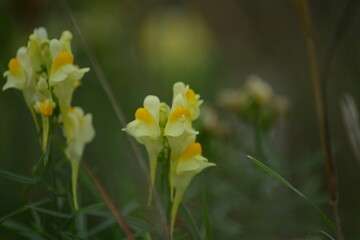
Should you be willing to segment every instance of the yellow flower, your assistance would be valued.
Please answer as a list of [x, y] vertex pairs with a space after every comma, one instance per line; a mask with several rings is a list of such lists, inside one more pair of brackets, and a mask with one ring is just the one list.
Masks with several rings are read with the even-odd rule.
[[197, 134], [198, 132], [193, 129], [192, 126], [192, 117], [190, 109], [185, 105], [187, 105], [184, 98], [182, 94], [178, 94], [174, 99], [168, 121], [165, 127], [165, 136], [172, 137], [177, 137], [183, 135], [184, 133], [193, 134]]
[[49, 69], [51, 65], [50, 46], [50, 41], [49, 41], [46, 29], [42, 27], [35, 29], [34, 30], [33, 34], [30, 35], [28, 45], [28, 54], [31, 60], [34, 71], [35, 72], [39, 72], [43, 70], [43, 67], [46, 67], [46, 69]]
[[42, 102], [38, 101], [35, 103], [34, 107], [36, 111], [42, 115], [42, 116], [47, 117], [51, 116], [53, 113], [53, 109], [54, 109], [56, 105], [54, 101], [51, 99], [47, 99], [43, 101]]
[[[160, 102], [159, 98], [155, 96], [149, 95], [144, 100], [144, 108], [138, 108], [135, 114], [135, 119], [126, 126], [123, 130], [134, 137], [140, 143], [145, 145], [148, 154], [150, 165], [150, 174], [151, 184], [154, 185], [155, 181], [157, 164], [157, 160], [158, 154], [162, 151], [163, 147], [162, 142], [162, 136], [160, 126], [160, 112], [162, 116], [162, 122], [166, 114], [168, 108], [166, 104]], [[150, 190], [149, 203], [151, 202], [151, 192], [152, 186], [150, 186]]]
[[49, 128], [49, 118], [53, 113], [53, 109], [54, 109], [56, 105], [54, 101], [52, 99], [48, 98], [43, 101], [37, 101], [34, 106], [35, 111], [41, 114], [42, 122], [42, 135], [43, 133], [42, 142], [42, 149], [44, 153], [46, 152], [48, 140]]
[[77, 188], [78, 170], [85, 146], [88, 143], [93, 139], [95, 135], [95, 131], [92, 122], [92, 114], [86, 114], [85, 116], [83, 110], [79, 107], [75, 107], [70, 109], [63, 120], [64, 124], [64, 133], [66, 137], [67, 141], [66, 155], [70, 161], [72, 168], [72, 186], [74, 206], [76, 210], [78, 209], [77, 194]]
[[160, 129], [159, 122], [160, 106], [160, 102], [159, 98], [155, 96], [149, 95], [144, 100], [144, 108], [138, 108], [135, 113], [135, 120], [129, 123], [126, 128], [122, 129], [124, 130], [135, 138], [138, 142], [142, 144], [146, 144], [147, 142], [157, 140], [159, 137], [161, 132]]
[[199, 116], [200, 111], [199, 107], [203, 102], [203, 100], [200, 100], [200, 95], [195, 93], [193, 89], [189, 88], [189, 85], [186, 85], [182, 82], [178, 82], [174, 84], [173, 88], [174, 100], [180, 93], [184, 99], [184, 103], [187, 108], [189, 109], [191, 117], [191, 120], [196, 120]]
[[175, 174], [172, 176], [174, 179], [175, 197], [172, 205], [171, 214], [171, 224], [170, 222], [171, 230], [171, 237], [173, 232], [178, 208], [181, 201], [186, 190], [194, 176], [202, 171], [206, 168], [217, 165], [214, 163], [210, 163], [206, 158], [202, 156], [202, 147], [199, 143], [194, 142], [187, 146], [187, 147], [182, 153], [178, 161], [177, 162]]
[[21, 90], [23, 90], [27, 88], [31, 85], [32, 75], [33, 73], [30, 60], [25, 47], [21, 47], [17, 52], [16, 58], [12, 58], [9, 62], [8, 64], [9, 70], [4, 73], [4, 77], [7, 77], [7, 81], [5, 85], [2, 87], [3, 91], [9, 88], [15, 88]]
[[55, 95], [58, 97], [60, 106], [62, 112], [66, 112], [69, 110], [73, 92], [76, 87], [80, 85], [80, 81], [84, 74], [89, 71], [89, 68], [85, 68], [79, 69], [79, 67], [73, 64], [73, 56], [71, 52], [71, 48], [70, 44], [72, 37], [71, 33], [68, 31], [64, 31], [61, 36], [60, 40], [54, 39], [50, 41], [50, 52], [52, 60], [52, 64], [50, 70], [49, 76], [49, 80], [50, 86], [53, 86]]
[[67, 141], [68, 146], [66, 151], [72, 160], [80, 161], [83, 153], [84, 146], [88, 143], [93, 139], [95, 135], [95, 131], [92, 122], [92, 115], [89, 113], [85, 115], [83, 111], [80, 107], [73, 107], [68, 111], [66, 120], [64, 120], [64, 126], [66, 123], [66, 130], [65, 134]]

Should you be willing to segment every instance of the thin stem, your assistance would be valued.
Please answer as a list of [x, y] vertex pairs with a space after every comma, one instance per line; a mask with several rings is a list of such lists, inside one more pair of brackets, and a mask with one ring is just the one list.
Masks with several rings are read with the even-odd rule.
[[129, 240], [136, 240], [135, 236], [127, 225], [125, 221], [120, 212], [111, 198], [107, 192], [101, 184], [97, 178], [89, 169], [86, 165], [85, 163], [81, 163], [81, 167], [85, 172], [92, 180], [95, 185], [96, 188], [103, 199], [107, 205], [109, 209], [115, 218], [118, 224], [125, 234]]
[[322, 92], [316, 47], [313, 30], [312, 26], [308, 1], [304, 0], [293, 0], [293, 2], [306, 38], [306, 42], [310, 68], [314, 91], [319, 129], [320, 139], [324, 157], [324, 164], [328, 189], [331, 200], [331, 204], [333, 207], [334, 214], [337, 230], [337, 236], [339, 240], [343, 240], [344, 238], [342, 234], [341, 225], [338, 209], [338, 202], [339, 200], [337, 184], [337, 179], [334, 162], [333, 162], [328, 119], [327, 112], [325, 105], [326, 100], [324, 97]]

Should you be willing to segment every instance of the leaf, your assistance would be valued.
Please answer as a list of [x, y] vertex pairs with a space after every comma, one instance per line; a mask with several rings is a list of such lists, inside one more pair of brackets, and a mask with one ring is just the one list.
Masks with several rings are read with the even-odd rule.
[[360, 133], [359, 120], [359, 116], [356, 104], [352, 96], [348, 94], [344, 94], [344, 96], [341, 102], [341, 105], [344, 123], [346, 128], [348, 137], [353, 151], [359, 164], [360, 164]]
[[101, 209], [105, 207], [106, 207], [106, 206], [105, 202], [100, 202], [102, 203], [97, 203], [84, 208], [80, 209], [75, 213], [80, 214], [85, 214], [100, 210]]
[[33, 209], [39, 212], [41, 212], [45, 214], [61, 218], [69, 218], [73, 217], [71, 215], [60, 212], [52, 211], [54, 210], [49, 210], [47, 209], [34, 206], [28, 206], [28, 208]]
[[13, 220], [6, 220], [0, 225], [2, 226], [16, 232], [25, 232], [34, 233], [36, 232], [27, 226], [17, 221]]
[[205, 230], [205, 239], [208, 240], [213, 240], [212, 229], [211, 223], [208, 211], [207, 202], [206, 197], [205, 190], [203, 190], [202, 195], [202, 202], [203, 218]]
[[181, 204], [179, 209], [181, 214], [185, 221], [187, 225], [195, 240], [201, 240], [201, 236], [200, 235], [199, 230], [191, 214], [187, 208], [186, 208], [184, 204]]
[[125, 217], [125, 220], [128, 225], [133, 229], [140, 231], [140, 230], [149, 231], [153, 228], [152, 227], [149, 223], [144, 220], [133, 217], [127, 216], [129, 217]]
[[321, 230], [317, 231], [320, 233], [321, 233], [327, 237], [332, 240], [335, 240], [332, 236], [325, 232]]
[[44, 200], [28, 205], [16, 210], [9, 214], [1, 218], [0, 219], [0, 223], [12, 217], [24, 212], [28, 210], [32, 207], [34, 207], [39, 206], [48, 202], [50, 201], [47, 199], [45, 200]]
[[21, 183], [25, 184], [29, 184], [31, 185], [35, 184], [35, 181], [33, 179], [17, 174], [13, 173], [3, 169], [0, 169], [0, 176], [1, 176], [10, 180]]
[[330, 228], [331, 229], [336, 233], [336, 229], [334, 225], [330, 219], [322, 212], [320, 208], [316, 206], [316, 204], [307, 197], [301, 192], [293, 186], [286, 180], [272, 169], [268, 167], [258, 160], [248, 155], [247, 156], [249, 160], [250, 160], [259, 167], [276, 179], [292, 190], [309, 203], [319, 214]]
[[94, 227], [88, 232], [87, 237], [93, 236], [102, 231], [108, 228], [117, 222], [116, 221], [114, 218], [110, 218], [108, 219], [107, 219], [103, 221], [102, 222], [102, 223]]
[[79, 237], [71, 233], [65, 232], [63, 232], [59, 233], [66, 238], [63, 239], [67, 239], [72, 240], [74, 239], [79, 240], [88, 240], [85, 238]]

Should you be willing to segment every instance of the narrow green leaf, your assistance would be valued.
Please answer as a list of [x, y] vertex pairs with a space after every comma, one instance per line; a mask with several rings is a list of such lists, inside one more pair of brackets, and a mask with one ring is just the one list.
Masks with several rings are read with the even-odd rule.
[[57, 217], [64, 218], [69, 218], [73, 217], [71, 215], [60, 212], [58, 212], [47, 209], [34, 206], [29, 206], [30, 209], [33, 209], [39, 212], [41, 212], [45, 214]]
[[92, 229], [88, 232], [87, 237], [90, 237], [95, 235], [104, 230], [108, 228], [117, 222], [116, 221], [114, 218], [111, 218], [104, 220], [102, 223], [94, 227], [92, 227]]
[[201, 236], [200, 235], [199, 230], [195, 222], [195, 221], [192, 216], [188, 209], [186, 208], [184, 204], [181, 204], [179, 209], [181, 214], [185, 221], [187, 225], [195, 240], [201, 240]]
[[34, 228], [34, 230], [35, 228], [37, 232], [43, 232], [43, 230], [41, 220], [39, 214], [35, 211], [37, 210], [31, 209], [31, 213], [33, 217], [34, 221], [32, 224]]
[[335, 240], [332, 236], [325, 232], [321, 230], [317, 231], [320, 233], [321, 233], [327, 237], [331, 240]]
[[152, 226], [147, 222], [141, 219], [133, 217], [127, 216], [125, 219], [126, 223], [133, 229], [140, 231], [140, 230], [149, 231], [152, 229]]
[[71, 233], [66, 232], [61, 232], [60, 234], [64, 237], [66, 238], [64, 239], [74, 240], [72, 239], [81, 240], [88, 240], [85, 238], [79, 237]]
[[104, 208], [106, 206], [105, 202], [100, 202], [102, 203], [97, 203], [84, 208], [78, 210], [77, 213], [80, 214], [86, 214], [92, 212], [97, 211]]
[[22, 213], [28, 210], [32, 207], [34, 207], [39, 206], [48, 202], [50, 201], [47, 199], [45, 200], [44, 200], [31, 204], [28, 205], [16, 210], [9, 214], [1, 218], [0, 219], [0, 223], [12, 217]]
[[17, 221], [13, 220], [6, 220], [0, 225], [2, 226], [16, 232], [25, 232], [34, 233], [36, 232], [27, 226]]
[[205, 191], [204, 189], [202, 192], [202, 204], [203, 216], [205, 231], [205, 239], [208, 240], [213, 240], [213, 238], [211, 222], [208, 211], [206, 196]]
[[3, 169], [0, 169], [0, 176], [13, 181], [25, 184], [29, 184], [31, 185], [35, 184], [35, 181], [33, 179], [17, 174], [11, 172]]
[[336, 233], [336, 229], [334, 225], [330, 219], [322, 212], [320, 208], [316, 206], [316, 204], [307, 197], [301, 192], [293, 186], [286, 180], [272, 169], [268, 167], [258, 160], [248, 155], [248, 159], [250, 160], [259, 167], [276, 179], [292, 190], [309, 203], [319, 214], [330, 228], [331, 229]]

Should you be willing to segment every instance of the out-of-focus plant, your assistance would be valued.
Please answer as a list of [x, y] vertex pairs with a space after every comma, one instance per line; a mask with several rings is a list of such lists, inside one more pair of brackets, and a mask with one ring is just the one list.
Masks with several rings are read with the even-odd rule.
[[289, 109], [289, 101], [284, 97], [275, 94], [271, 86], [256, 75], [250, 75], [242, 88], [236, 89], [225, 89], [219, 92], [217, 98], [219, 105], [238, 114], [245, 123], [256, 124], [262, 131], [266, 132], [271, 128], [278, 119], [285, 116]]
[[[143, 108], [138, 108], [135, 114], [135, 120], [129, 123], [124, 130], [131, 135], [140, 143], [145, 145], [150, 162], [150, 173], [151, 185], [155, 185], [157, 162], [159, 161], [163, 164], [169, 166], [162, 169], [168, 177], [167, 185], [170, 189], [170, 200], [172, 204], [170, 216], [170, 234], [172, 238], [175, 223], [176, 215], [184, 194], [194, 176], [201, 172], [206, 168], [215, 165], [214, 163], [209, 163], [207, 159], [202, 156], [202, 148], [199, 142], [195, 142], [196, 136], [199, 133], [192, 128], [192, 121], [196, 120], [199, 116], [200, 112], [199, 108], [203, 101], [200, 98], [189, 86], [181, 82], [176, 82], [173, 87], [173, 99], [171, 109], [167, 104], [162, 102], [155, 96], [150, 95], [145, 98]], [[150, 192], [149, 200], [152, 194], [152, 192]]]
[[141, 52], [150, 71], [154, 73], [157, 78], [165, 78], [166, 81], [171, 83], [185, 78], [193, 82], [200, 81], [201, 77], [208, 66], [213, 47], [213, 37], [210, 29], [200, 14], [196, 12], [170, 8], [151, 12], [145, 17], [139, 33], [139, 45]]

